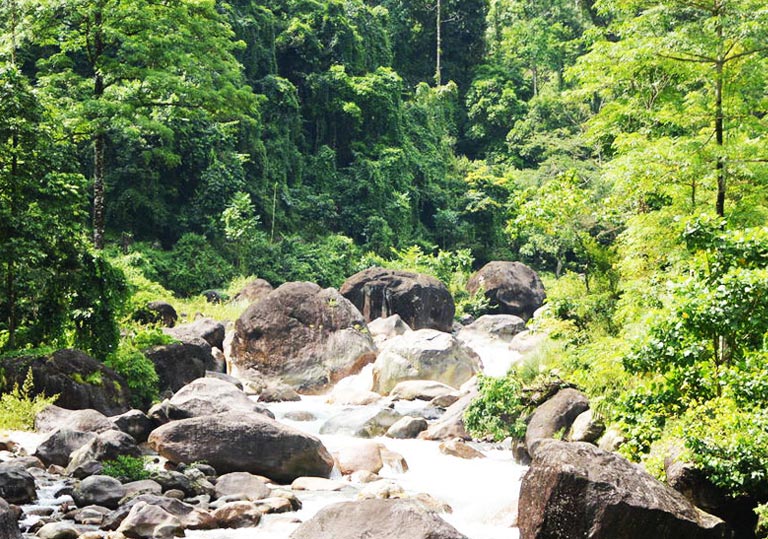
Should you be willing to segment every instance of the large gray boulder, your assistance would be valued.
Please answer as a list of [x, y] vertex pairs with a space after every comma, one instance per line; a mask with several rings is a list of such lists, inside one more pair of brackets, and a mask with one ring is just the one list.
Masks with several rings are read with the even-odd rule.
[[37, 457], [46, 465], [52, 464], [64, 467], [68, 465], [72, 453], [93, 440], [98, 436], [95, 433], [69, 429], [70, 428], [63, 428], [52, 431], [48, 435], [38, 446], [34, 454]]
[[362, 271], [348, 278], [339, 291], [361, 311], [367, 322], [397, 314], [412, 330], [428, 328], [446, 332], [451, 331], [455, 309], [453, 297], [443, 283], [433, 277], [412, 272], [374, 267]]
[[204, 339], [194, 339], [194, 342], [184, 342], [155, 346], [143, 352], [153, 363], [159, 379], [159, 390], [166, 395], [177, 391], [187, 384], [196, 379], [205, 377], [206, 370], [215, 370], [216, 362], [212, 354], [211, 346]]
[[195, 343], [197, 339], [202, 339], [207, 342], [210, 346], [222, 350], [225, 333], [225, 327], [223, 323], [210, 318], [199, 318], [193, 322], [176, 326], [176, 327], [163, 329], [163, 333], [172, 337], [182, 342], [190, 342]]
[[500, 313], [515, 315], [527, 321], [538, 308], [542, 306], [546, 295], [543, 284], [537, 273], [527, 266], [519, 262], [499, 261], [494, 261], [488, 263], [471, 277], [467, 284], [467, 289], [472, 295], [482, 289], [492, 305], [498, 308]]
[[173, 395], [169, 401], [175, 419], [183, 419], [235, 411], [249, 413], [264, 413], [271, 415], [264, 407], [249, 399], [245, 392], [228, 382], [215, 378], [206, 377], [197, 379], [183, 387]]
[[252, 303], [256, 302], [267, 296], [274, 288], [268, 281], [259, 278], [248, 282], [233, 298], [233, 302], [245, 301]]
[[36, 497], [35, 483], [34, 478], [27, 470], [9, 463], [2, 463], [0, 466], [0, 497], [10, 503], [15, 504], [24, 504], [32, 502]]
[[407, 380], [427, 380], [436, 381], [457, 388], [470, 379], [481, 369], [481, 362], [478, 355], [450, 334], [430, 329], [422, 329], [398, 336], [388, 341], [375, 361], [373, 369], [373, 391], [386, 395], [400, 382]]
[[53, 405], [51, 405], [39, 412], [35, 417], [35, 431], [42, 433], [46, 433], [58, 429], [68, 429], [78, 431], [98, 433], [115, 429], [115, 426], [109, 418], [100, 412], [91, 409], [75, 410], [70, 410]]
[[89, 472], [94, 469], [90, 464], [115, 460], [120, 456], [140, 457], [141, 453], [134, 438], [124, 432], [116, 430], [110, 430], [99, 434], [93, 439], [72, 453], [66, 470], [68, 474], [78, 477], [83, 477], [90, 474]]
[[525, 440], [528, 452], [533, 455], [539, 442], [544, 439], [552, 438], [558, 434], [565, 435], [577, 417], [589, 408], [589, 402], [586, 396], [571, 387], [560, 390], [551, 398], [536, 408], [529, 420], [526, 431]]
[[231, 358], [237, 370], [245, 375], [250, 371], [256, 371], [266, 378], [281, 381], [304, 393], [317, 393], [325, 391], [342, 378], [356, 373], [375, 358], [375, 346], [366, 329], [365, 321], [359, 311], [334, 288], [322, 289], [316, 284], [305, 282], [295, 282], [284, 284], [248, 308], [235, 323], [235, 333], [231, 347]]
[[125, 494], [125, 489], [119, 480], [109, 476], [101, 475], [94, 475], [84, 479], [75, 489], [73, 493], [73, 498], [79, 507], [85, 507], [91, 505], [96, 505], [114, 509], [118, 507], [120, 501]]
[[699, 511], [679, 493], [657, 481], [640, 467], [615, 454], [605, 452], [588, 443], [541, 440], [534, 454], [532, 464], [523, 479], [520, 495], [518, 523], [522, 539], [548, 539], [564, 537], [599, 539], [725, 539], [731, 536], [724, 522], [718, 518]]
[[279, 482], [289, 483], [298, 477], [306, 475], [328, 477], [333, 466], [333, 459], [323, 444], [315, 437], [279, 423], [261, 414], [237, 412], [226, 413], [174, 421], [158, 428], [149, 436], [149, 444], [161, 455], [174, 463], [204, 461], [221, 473], [243, 471], [265, 476]]
[[372, 438], [383, 435], [403, 416], [394, 410], [387, 407], [373, 407], [369, 406], [355, 409], [347, 409], [338, 414], [331, 417], [323, 424], [320, 430], [320, 434], [338, 434], [364, 438]]
[[424, 508], [418, 503], [406, 500], [388, 499], [369, 499], [355, 502], [344, 502], [325, 507], [291, 534], [290, 539], [359, 539], [365, 537], [380, 539], [468, 539], [435, 513]]
[[16, 514], [12, 510], [7, 502], [2, 498], [0, 498], [0, 539], [21, 539], [22, 536], [18, 526]]

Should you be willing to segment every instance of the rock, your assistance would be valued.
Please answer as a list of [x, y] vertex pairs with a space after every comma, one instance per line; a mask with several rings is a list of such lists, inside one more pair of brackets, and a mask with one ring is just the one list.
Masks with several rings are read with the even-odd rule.
[[143, 494], [152, 494], [158, 496], [162, 494], [162, 487], [157, 481], [150, 479], [143, 480], [133, 481], [123, 484], [123, 486], [125, 491], [124, 500], [133, 498]]
[[150, 494], [142, 494], [120, 506], [117, 510], [113, 512], [102, 526], [103, 529], [116, 530], [126, 519], [136, 505], [146, 505], [160, 508], [177, 519], [183, 529], [211, 529], [215, 526], [215, 522], [210, 514], [193, 506], [166, 496], [158, 496]]
[[43, 433], [52, 431], [56, 429], [69, 429], [73, 431], [77, 431], [97, 433], [115, 429], [115, 426], [109, 418], [100, 412], [91, 409], [77, 410], [70, 410], [51, 405], [47, 407], [36, 415], [35, 420], [35, 430]]
[[488, 263], [471, 277], [467, 284], [467, 290], [472, 294], [477, 293], [481, 288], [493, 306], [497, 307], [501, 313], [515, 315], [527, 321], [543, 303], [546, 296], [543, 284], [537, 273], [522, 263], [505, 261], [494, 261]]
[[428, 424], [426, 420], [422, 418], [417, 418], [409, 416], [404, 416], [388, 429], [385, 435], [388, 437], [398, 439], [410, 439], [417, 438], [420, 433], [428, 428]]
[[129, 435], [135, 439], [137, 443], [141, 443], [147, 440], [148, 435], [154, 427], [152, 420], [141, 410], [131, 410], [123, 414], [116, 416], [110, 418], [115, 428]]
[[413, 330], [401, 318], [397, 313], [393, 315], [385, 318], [377, 318], [368, 322], [368, 329], [376, 345], [380, 346], [391, 338], [404, 334]]
[[545, 439], [554, 437], [559, 433], [564, 436], [577, 416], [589, 408], [589, 402], [586, 396], [574, 389], [566, 388], [559, 391], [551, 398], [536, 408], [529, 420], [525, 438], [526, 445], [529, 453], [533, 456], [539, 441]]
[[522, 332], [526, 330], [526, 322], [518, 316], [509, 314], [499, 314], [495, 315], [484, 315], [460, 330], [459, 337], [462, 340], [468, 340], [467, 337], [472, 336], [483, 336], [490, 340], [497, 340], [509, 343], [514, 337]]
[[371, 483], [377, 481], [382, 478], [376, 474], [364, 470], [360, 470], [352, 473], [349, 478], [352, 483], [362, 484], [366, 484]]
[[450, 393], [433, 398], [429, 403], [430, 407], [441, 408], [446, 409], [458, 401], [462, 397], [456, 393]]
[[303, 392], [318, 393], [324, 391], [340, 379], [357, 372], [375, 359], [375, 347], [362, 317], [355, 307], [333, 288], [323, 289], [313, 283], [295, 282], [282, 285], [260, 301], [251, 305], [236, 322], [231, 351], [232, 361], [242, 376], [250, 369], [254, 369], [269, 379], [281, 381]]
[[577, 441], [590, 443], [594, 443], [598, 440], [605, 430], [605, 426], [599, 419], [595, 419], [592, 410], [588, 409], [577, 416], [570, 428], [570, 431], [567, 437], [568, 441]]
[[168, 303], [163, 301], [152, 301], [147, 304], [145, 309], [138, 311], [134, 316], [135, 319], [144, 323], [160, 323], [167, 327], [173, 327], [178, 319], [178, 315], [174, 307]]
[[153, 474], [153, 478], [161, 487], [162, 492], [167, 494], [172, 491], [181, 491], [182, 497], [195, 497], [198, 493], [191, 479], [183, 473], [173, 470], [164, 470]]
[[589, 537], [593, 539], [644, 539], [651, 537], [658, 539], [724, 539], [730, 537], [730, 532], [720, 519], [699, 511], [679, 493], [660, 483], [639, 467], [614, 454], [603, 451], [587, 443], [541, 440], [534, 454], [531, 466], [523, 479], [520, 495], [518, 523], [521, 537], [532, 539], [558, 537]]
[[451, 331], [455, 308], [453, 298], [445, 285], [433, 277], [412, 272], [374, 267], [362, 271], [348, 278], [340, 289], [341, 294], [352, 302], [363, 314], [366, 321], [372, 321], [377, 318], [384, 318], [397, 314], [413, 330], [427, 328], [447, 332]]
[[125, 489], [119, 480], [112, 477], [101, 475], [94, 475], [83, 480], [74, 490], [73, 497], [78, 506], [82, 507], [90, 505], [97, 505], [114, 509], [118, 507], [120, 500], [125, 496]]
[[64, 467], [68, 465], [72, 453], [86, 444], [97, 438], [97, 435], [91, 432], [85, 432], [77, 430], [72, 430], [68, 428], [62, 428], [50, 432], [47, 436], [38, 446], [35, 452], [35, 456], [39, 458], [46, 466], [52, 464]]
[[29, 397], [44, 393], [46, 396], [59, 395], [56, 404], [61, 407], [72, 410], [93, 409], [108, 415], [119, 414], [130, 409], [130, 395], [127, 388], [127, 383], [123, 378], [100, 362], [78, 350], [66, 349], [54, 352], [51, 356], [21, 357], [3, 359], [3, 369], [6, 386], [11, 387], [17, 382], [21, 388], [29, 368], [33, 371], [34, 385]]
[[168, 539], [174, 537], [180, 537], [184, 535], [184, 529], [179, 519], [161, 507], [149, 505], [145, 502], [139, 502], [131, 508], [130, 512], [121, 524], [117, 531], [126, 537], [135, 538]]
[[158, 453], [173, 462], [184, 462], [205, 461], [221, 473], [245, 471], [266, 476], [278, 482], [289, 482], [298, 477], [308, 475], [327, 477], [333, 466], [333, 461], [327, 450], [317, 438], [281, 424], [261, 414], [231, 412], [222, 414], [180, 420], [161, 426], [150, 434], [149, 442]]
[[216, 365], [209, 344], [201, 339], [194, 342], [186, 342], [155, 346], [143, 352], [153, 363], [159, 379], [159, 386], [161, 393], [175, 392], [194, 380], [205, 376], [206, 372]]
[[456, 438], [467, 440], [471, 439], [465, 428], [463, 419], [464, 413], [471, 402], [478, 394], [476, 389], [474, 389], [447, 408], [445, 412], [438, 421], [429, 426], [427, 430], [419, 434], [419, 439], [434, 440], [446, 440]]
[[377, 473], [383, 468], [383, 462], [381, 456], [381, 444], [373, 442], [364, 442], [355, 444], [350, 446], [346, 446], [334, 454], [337, 463], [340, 471], [344, 475], [348, 475], [354, 472], [362, 470]]
[[223, 349], [223, 343], [225, 335], [225, 327], [223, 323], [209, 318], [199, 318], [193, 322], [170, 328], [163, 329], [163, 333], [170, 336], [179, 341], [190, 343], [196, 343], [198, 339], [203, 339], [212, 347]]
[[242, 382], [238, 379], [233, 376], [226, 374], [222, 372], [206, 371], [205, 376], [207, 378], [212, 378], [217, 379], [228, 382], [236, 387], [241, 390], [245, 389], [244, 388]]
[[402, 416], [397, 412], [389, 408], [368, 407], [364, 408], [346, 410], [328, 419], [321, 427], [320, 434], [343, 434], [363, 438], [371, 438], [383, 435]]
[[263, 512], [259, 506], [249, 501], [235, 501], [226, 504], [214, 511], [212, 515], [218, 527], [227, 528], [239, 528], [254, 527], [258, 525], [261, 519]]
[[468, 539], [433, 512], [426, 510], [417, 503], [405, 500], [389, 500], [371, 499], [352, 502], [344, 502], [327, 506], [293, 532], [290, 539], [358, 539], [362, 537], [374, 537], [378, 539]]
[[382, 399], [382, 395], [374, 392], [352, 387], [340, 387], [337, 385], [326, 399], [326, 403], [333, 404], [356, 406], [364, 406], [374, 404]]
[[397, 473], [404, 473], [408, 471], [409, 467], [406, 460], [401, 454], [391, 450], [382, 445], [380, 448], [380, 453], [385, 468], [389, 468]]
[[306, 411], [292, 411], [285, 414], [285, 419], [293, 421], [302, 422], [309, 422], [317, 420], [316, 416], [310, 412]]
[[404, 489], [398, 484], [391, 480], [383, 480], [366, 486], [358, 492], [357, 499], [361, 500], [376, 499], [403, 499], [407, 497]]
[[397, 400], [424, 400], [429, 401], [435, 398], [450, 394], [455, 393], [455, 388], [442, 383], [429, 380], [408, 380], [400, 382], [390, 391], [389, 396]]
[[624, 436], [616, 429], [608, 428], [598, 442], [598, 447], [603, 450], [611, 452], [617, 451], [620, 446], [624, 444], [625, 440]]
[[67, 522], [51, 522], [44, 525], [37, 531], [36, 536], [40, 539], [78, 539], [80, 532], [75, 526]]
[[228, 382], [214, 378], [200, 378], [191, 382], [177, 391], [169, 401], [171, 419], [184, 419], [228, 412], [261, 413], [272, 417], [272, 414], [263, 407], [250, 400], [244, 392]]
[[256, 302], [267, 296], [274, 289], [270, 283], [263, 279], [256, 279], [249, 282], [233, 297], [233, 301], [237, 302], [242, 301], [246, 301], [250, 303]]
[[76, 477], [83, 477], [82, 473], [77, 475], [76, 471], [87, 463], [91, 461], [101, 462], [115, 460], [120, 456], [140, 457], [141, 453], [134, 439], [129, 435], [120, 431], [114, 430], [110, 430], [102, 433], [79, 449], [72, 453], [67, 469], [67, 473]]
[[485, 374], [500, 377], [505, 375], [513, 364], [520, 360], [522, 355], [511, 348], [514, 337], [525, 330], [525, 321], [518, 316], [500, 314], [502, 315], [484, 315], [472, 323], [460, 329], [457, 334], [457, 338], [478, 354], [482, 360]]
[[22, 536], [18, 526], [16, 513], [11, 508], [4, 498], [0, 497], [0, 538], [5, 539], [22, 539]]
[[260, 394], [258, 400], [261, 402], [291, 402], [300, 401], [301, 399], [300, 395], [289, 385], [282, 383], [273, 383], [268, 385]]
[[35, 482], [34, 477], [26, 470], [8, 463], [2, 463], [0, 466], [0, 497], [6, 501], [13, 504], [23, 504], [30, 503], [36, 499]]
[[101, 526], [107, 517], [111, 512], [111, 510], [105, 507], [94, 505], [90, 505], [76, 510], [72, 513], [67, 515], [68, 518], [72, 518], [76, 523], [86, 525]]
[[292, 482], [291, 486], [292, 490], [299, 491], [326, 492], [339, 491], [349, 486], [348, 483], [343, 482], [320, 477], [299, 477]]
[[446, 440], [439, 445], [439, 449], [441, 453], [451, 456], [453, 456], [465, 459], [474, 459], [485, 458], [484, 454], [465, 443], [466, 442], [460, 438], [450, 440]]
[[373, 372], [373, 390], [381, 394], [387, 394], [400, 382], [407, 380], [428, 380], [437, 381], [453, 387], [458, 387], [475, 375], [481, 368], [479, 356], [449, 334], [429, 329], [421, 329], [392, 339], [385, 346], [374, 363]]
[[219, 477], [216, 482], [215, 489], [216, 498], [220, 498], [226, 496], [241, 496], [241, 499], [246, 499], [252, 501], [270, 497], [270, 490], [263, 481], [256, 476], [246, 472], [233, 472]]

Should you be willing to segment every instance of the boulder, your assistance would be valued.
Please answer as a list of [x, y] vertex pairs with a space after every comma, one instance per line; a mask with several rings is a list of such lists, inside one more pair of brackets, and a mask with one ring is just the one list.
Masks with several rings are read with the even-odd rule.
[[242, 382], [237, 378], [233, 376], [220, 372], [210, 371], [206, 371], [205, 378], [213, 378], [225, 381], [237, 387], [238, 389], [243, 390], [244, 388]]
[[606, 429], [602, 421], [594, 417], [593, 411], [588, 409], [577, 416], [573, 423], [567, 436], [568, 441], [577, 441], [591, 443], [595, 444]]
[[150, 348], [143, 353], [153, 362], [159, 379], [159, 387], [161, 392], [166, 394], [175, 392], [193, 380], [204, 377], [207, 370], [212, 370], [215, 364], [210, 345], [202, 339], [198, 339], [193, 342], [185, 342], [156, 346]]
[[34, 385], [30, 397], [43, 393], [47, 396], [58, 395], [56, 402], [58, 406], [71, 410], [92, 409], [108, 415], [118, 414], [131, 409], [127, 382], [115, 372], [82, 351], [70, 349], [55, 351], [51, 356], [35, 356], [3, 359], [3, 369], [7, 388], [16, 383], [21, 387], [29, 369], [33, 371]]
[[316, 283], [294, 282], [282, 285], [260, 301], [251, 305], [235, 323], [235, 333], [231, 347], [231, 359], [239, 372], [245, 373], [249, 370], [255, 370], [269, 379], [278, 380], [290, 385], [302, 392], [321, 393], [342, 378], [356, 373], [375, 358], [375, 347], [360, 312], [333, 288], [321, 289]]
[[217, 524], [217, 527], [226, 528], [247, 528], [254, 527], [258, 525], [264, 512], [259, 506], [249, 501], [234, 501], [226, 504], [214, 511], [212, 515]]
[[412, 331], [412, 329], [402, 319], [398, 314], [394, 314], [385, 318], [377, 318], [368, 322], [368, 329], [374, 340], [375, 344], [379, 347], [388, 340], [399, 335]]
[[427, 328], [447, 332], [451, 331], [455, 309], [453, 297], [443, 283], [433, 277], [412, 272], [374, 267], [362, 271], [348, 278], [340, 289], [341, 294], [352, 302], [363, 314], [366, 321], [372, 321], [377, 318], [384, 318], [397, 314], [412, 330]]
[[419, 418], [408, 416], [403, 417], [390, 427], [385, 434], [388, 437], [396, 439], [412, 439], [417, 438], [420, 433], [428, 428], [428, 424], [426, 420], [422, 418]]
[[133, 437], [139, 443], [146, 441], [149, 434], [154, 426], [153, 422], [145, 413], [140, 410], [131, 410], [123, 414], [109, 418], [117, 429]]
[[348, 475], [358, 471], [368, 471], [373, 473], [377, 473], [382, 469], [383, 465], [381, 454], [381, 444], [373, 442], [364, 442], [344, 447], [334, 454], [340, 472], [344, 475]]
[[35, 481], [33, 476], [26, 470], [8, 463], [2, 463], [0, 466], [0, 497], [6, 501], [13, 504], [23, 504], [30, 503], [36, 498]]
[[67, 468], [67, 474], [77, 477], [83, 477], [93, 470], [89, 463], [115, 460], [120, 456], [141, 457], [141, 452], [133, 438], [128, 434], [115, 430], [110, 430], [99, 434], [93, 439], [72, 453]]
[[519, 334], [526, 330], [526, 321], [519, 316], [508, 314], [496, 314], [494, 315], [483, 315], [469, 325], [462, 327], [459, 334], [459, 338], [463, 340], [470, 336], [482, 336], [489, 340], [496, 340], [509, 343]]
[[264, 407], [250, 400], [246, 394], [231, 383], [215, 378], [206, 377], [194, 380], [177, 391], [169, 401], [171, 419], [184, 419], [194, 417], [198, 417], [226, 412], [262, 413], [273, 417]]
[[262, 480], [257, 476], [246, 472], [233, 472], [221, 476], [216, 480], [215, 491], [216, 497], [219, 498], [226, 496], [237, 496], [243, 499], [253, 501], [269, 497], [270, 495], [270, 490]]
[[439, 445], [439, 449], [441, 453], [451, 456], [453, 456], [464, 459], [472, 459], [485, 458], [484, 454], [469, 445], [461, 438], [456, 438], [451, 440], [446, 440]]
[[253, 303], [258, 301], [267, 296], [274, 289], [270, 283], [263, 279], [256, 279], [249, 282], [233, 297], [233, 301], [237, 302], [242, 301], [246, 301], [249, 303]]
[[525, 441], [529, 452], [533, 457], [538, 442], [544, 439], [555, 437], [558, 433], [564, 436], [573, 423], [577, 416], [589, 408], [589, 402], [586, 396], [571, 387], [560, 390], [551, 398], [536, 408], [530, 418], [526, 430]]
[[472, 295], [482, 289], [492, 305], [498, 308], [501, 314], [509, 314], [517, 316], [526, 321], [531, 318], [536, 310], [543, 305], [546, 295], [543, 284], [537, 273], [527, 266], [519, 262], [499, 261], [494, 261], [488, 263], [471, 277], [467, 284], [467, 289]]
[[459, 340], [478, 353], [483, 363], [485, 374], [498, 377], [504, 376], [513, 364], [520, 360], [522, 355], [511, 348], [515, 337], [525, 330], [525, 321], [518, 316], [506, 314], [483, 315], [472, 323], [461, 328], [456, 335]]
[[118, 507], [120, 500], [125, 496], [125, 489], [119, 480], [109, 476], [101, 475], [94, 475], [84, 479], [74, 490], [73, 497], [79, 507], [84, 507], [90, 505], [96, 505], [114, 509]]
[[168, 539], [184, 535], [184, 529], [179, 519], [161, 507], [147, 504], [146, 502], [140, 502], [132, 506], [129, 513], [120, 525], [117, 531], [126, 537], [138, 539]]
[[272, 383], [267, 385], [260, 394], [258, 400], [261, 402], [291, 402], [300, 401], [301, 399], [300, 395], [289, 385], [282, 383]]
[[68, 465], [72, 453], [98, 437], [96, 433], [69, 429], [70, 428], [62, 428], [53, 431], [48, 434], [46, 438], [41, 441], [36, 450], [34, 455], [37, 457], [47, 466], [52, 464], [64, 467]]
[[378, 539], [468, 539], [434, 512], [426, 510], [418, 503], [406, 500], [386, 499], [369, 499], [360, 501], [339, 503], [328, 506], [321, 510], [312, 518], [304, 523], [291, 534], [290, 539], [358, 539], [362, 537], [374, 537]]
[[429, 380], [408, 380], [400, 382], [390, 391], [389, 396], [394, 399], [399, 400], [421, 400], [430, 401], [435, 398], [455, 393], [457, 389], [442, 383]]
[[215, 526], [215, 522], [209, 513], [179, 500], [164, 496], [159, 496], [151, 494], [142, 494], [121, 504], [117, 510], [111, 513], [102, 526], [106, 530], [115, 530], [127, 521], [126, 517], [131, 513], [136, 505], [144, 505], [161, 508], [167, 513], [178, 519], [180, 526], [184, 529], [211, 529]]
[[22, 539], [22, 536], [18, 526], [16, 513], [11, 508], [7, 502], [0, 496], [0, 538], [5, 539]]
[[225, 333], [225, 327], [223, 323], [210, 318], [199, 318], [193, 322], [170, 328], [163, 329], [163, 333], [172, 337], [177, 340], [182, 342], [195, 343], [198, 339], [202, 339], [207, 342], [210, 346], [222, 350]]
[[152, 301], [147, 304], [145, 308], [136, 313], [141, 321], [145, 323], [160, 323], [164, 326], [169, 327], [173, 327], [178, 319], [178, 315], [174, 307], [170, 304], [164, 301]]
[[162, 487], [157, 481], [150, 479], [133, 481], [123, 484], [125, 491], [124, 500], [133, 498], [143, 494], [152, 494], [158, 496], [162, 494]]
[[350, 485], [346, 482], [319, 477], [301, 477], [294, 480], [291, 484], [291, 489], [295, 491], [328, 492], [332, 492], [341, 491]]
[[371, 438], [383, 435], [396, 422], [403, 416], [397, 412], [387, 407], [367, 407], [355, 409], [348, 409], [328, 419], [322, 426], [320, 430], [320, 434], [340, 434], [363, 438]]
[[523, 480], [520, 494], [518, 523], [521, 537], [528, 539], [540, 539], [556, 537], [588, 537], [592, 539], [644, 539], [650, 537], [658, 539], [725, 539], [730, 537], [730, 531], [722, 520], [698, 510], [679, 493], [659, 482], [641, 468], [612, 453], [605, 452], [588, 443], [541, 440], [533, 456], [533, 461]]
[[35, 431], [43, 433], [49, 432], [58, 429], [69, 429], [75, 431], [79, 431], [97, 433], [115, 429], [114, 425], [107, 416], [98, 411], [89, 409], [79, 410], [70, 410], [51, 405], [44, 409], [35, 416]]
[[80, 530], [71, 523], [69, 522], [49, 522], [41, 527], [36, 534], [37, 539], [78, 539], [80, 536]]
[[187, 419], [169, 423], [158, 428], [150, 434], [149, 443], [158, 453], [173, 462], [184, 462], [205, 461], [221, 473], [244, 471], [265, 476], [276, 481], [288, 483], [297, 477], [308, 475], [327, 477], [333, 466], [333, 459], [319, 439], [279, 423], [261, 414], [238, 412], [230, 412], [222, 414]]
[[447, 440], [455, 438], [460, 438], [466, 440], [471, 439], [464, 426], [464, 413], [471, 402], [478, 394], [476, 389], [473, 390], [448, 407], [439, 420], [429, 426], [428, 429], [419, 434], [419, 439], [434, 440]]
[[387, 343], [373, 365], [373, 390], [382, 394], [387, 394], [400, 382], [407, 380], [428, 380], [437, 381], [453, 387], [459, 387], [475, 375], [481, 368], [479, 356], [451, 335], [430, 329], [422, 329], [394, 338]]

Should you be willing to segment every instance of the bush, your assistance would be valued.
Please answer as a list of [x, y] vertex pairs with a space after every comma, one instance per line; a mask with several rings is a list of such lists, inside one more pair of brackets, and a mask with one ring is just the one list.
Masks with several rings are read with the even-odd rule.
[[498, 378], [479, 376], [478, 381], [479, 395], [471, 403], [465, 412], [464, 417], [465, 426], [470, 434], [475, 438], [489, 437], [496, 441], [500, 441], [509, 436], [519, 440], [524, 438], [526, 429], [525, 418], [526, 408], [523, 403], [522, 396], [522, 384], [518, 376], [513, 372], [504, 377]]
[[35, 416], [58, 399], [59, 395], [47, 397], [42, 393], [31, 398], [34, 384], [32, 369], [29, 369], [21, 388], [16, 383], [10, 391], [0, 395], [0, 429], [19, 430], [33, 430]]
[[159, 380], [153, 363], [141, 352], [136, 343], [129, 340], [123, 340], [116, 351], [109, 355], [105, 362], [107, 366], [113, 369], [125, 379], [131, 394], [132, 404], [135, 408], [147, 409], [159, 396]]
[[755, 510], [758, 516], [758, 522], [756, 532], [756, 539], [768, 539], [768, 503], [757, 506]]
[[103, 462], [102, 474], [115, 478], [124, 483], [149, 479], [151, 474], [146, 466], [146, 462], [143, 458], [120, 455], [114, 460]]

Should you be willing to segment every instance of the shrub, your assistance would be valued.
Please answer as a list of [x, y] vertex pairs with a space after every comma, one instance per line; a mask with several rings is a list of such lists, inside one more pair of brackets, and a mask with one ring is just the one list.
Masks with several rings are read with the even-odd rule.
[[10, 391], [0, 395], [0, 428], [14, 430], [33, 430], [35, 415], [56, 401], [59, 395], [47, 397], [42, 393], [31, 398], [34, 384], [33, 374], [30, 368], [20, 389], [17, 383]]
[[146, 466], [146, 462], [143, 458], [120, 455], [114, 460], [103, 462], [102, 474], [115, 478], [124, 483], [148, 479], [150, 476], [150, 472]]
[[134, 407], [145, 409], [159, 397], [159, 380], [153, 363], [137, 348], [136, 344], [128, 340], [123, 340], [116, 351], [109, 355], [104, 363], [122, 376], [126, 381], [131, 394], [132, 403]]
[[467, 430], [475, 438], [489, 437], [496, 441], [500, 441], [509, 436], [516, 439], [523, 439], [525, 435], [526, 425], [524, 421], [526, 408], [523, 404], [522, 397], [522, 384], [516, 373], [511, 373], [499, 379], [480, 375], [478, 381], [479, 396], [471, 402], [465, 413], [464, 419]]

